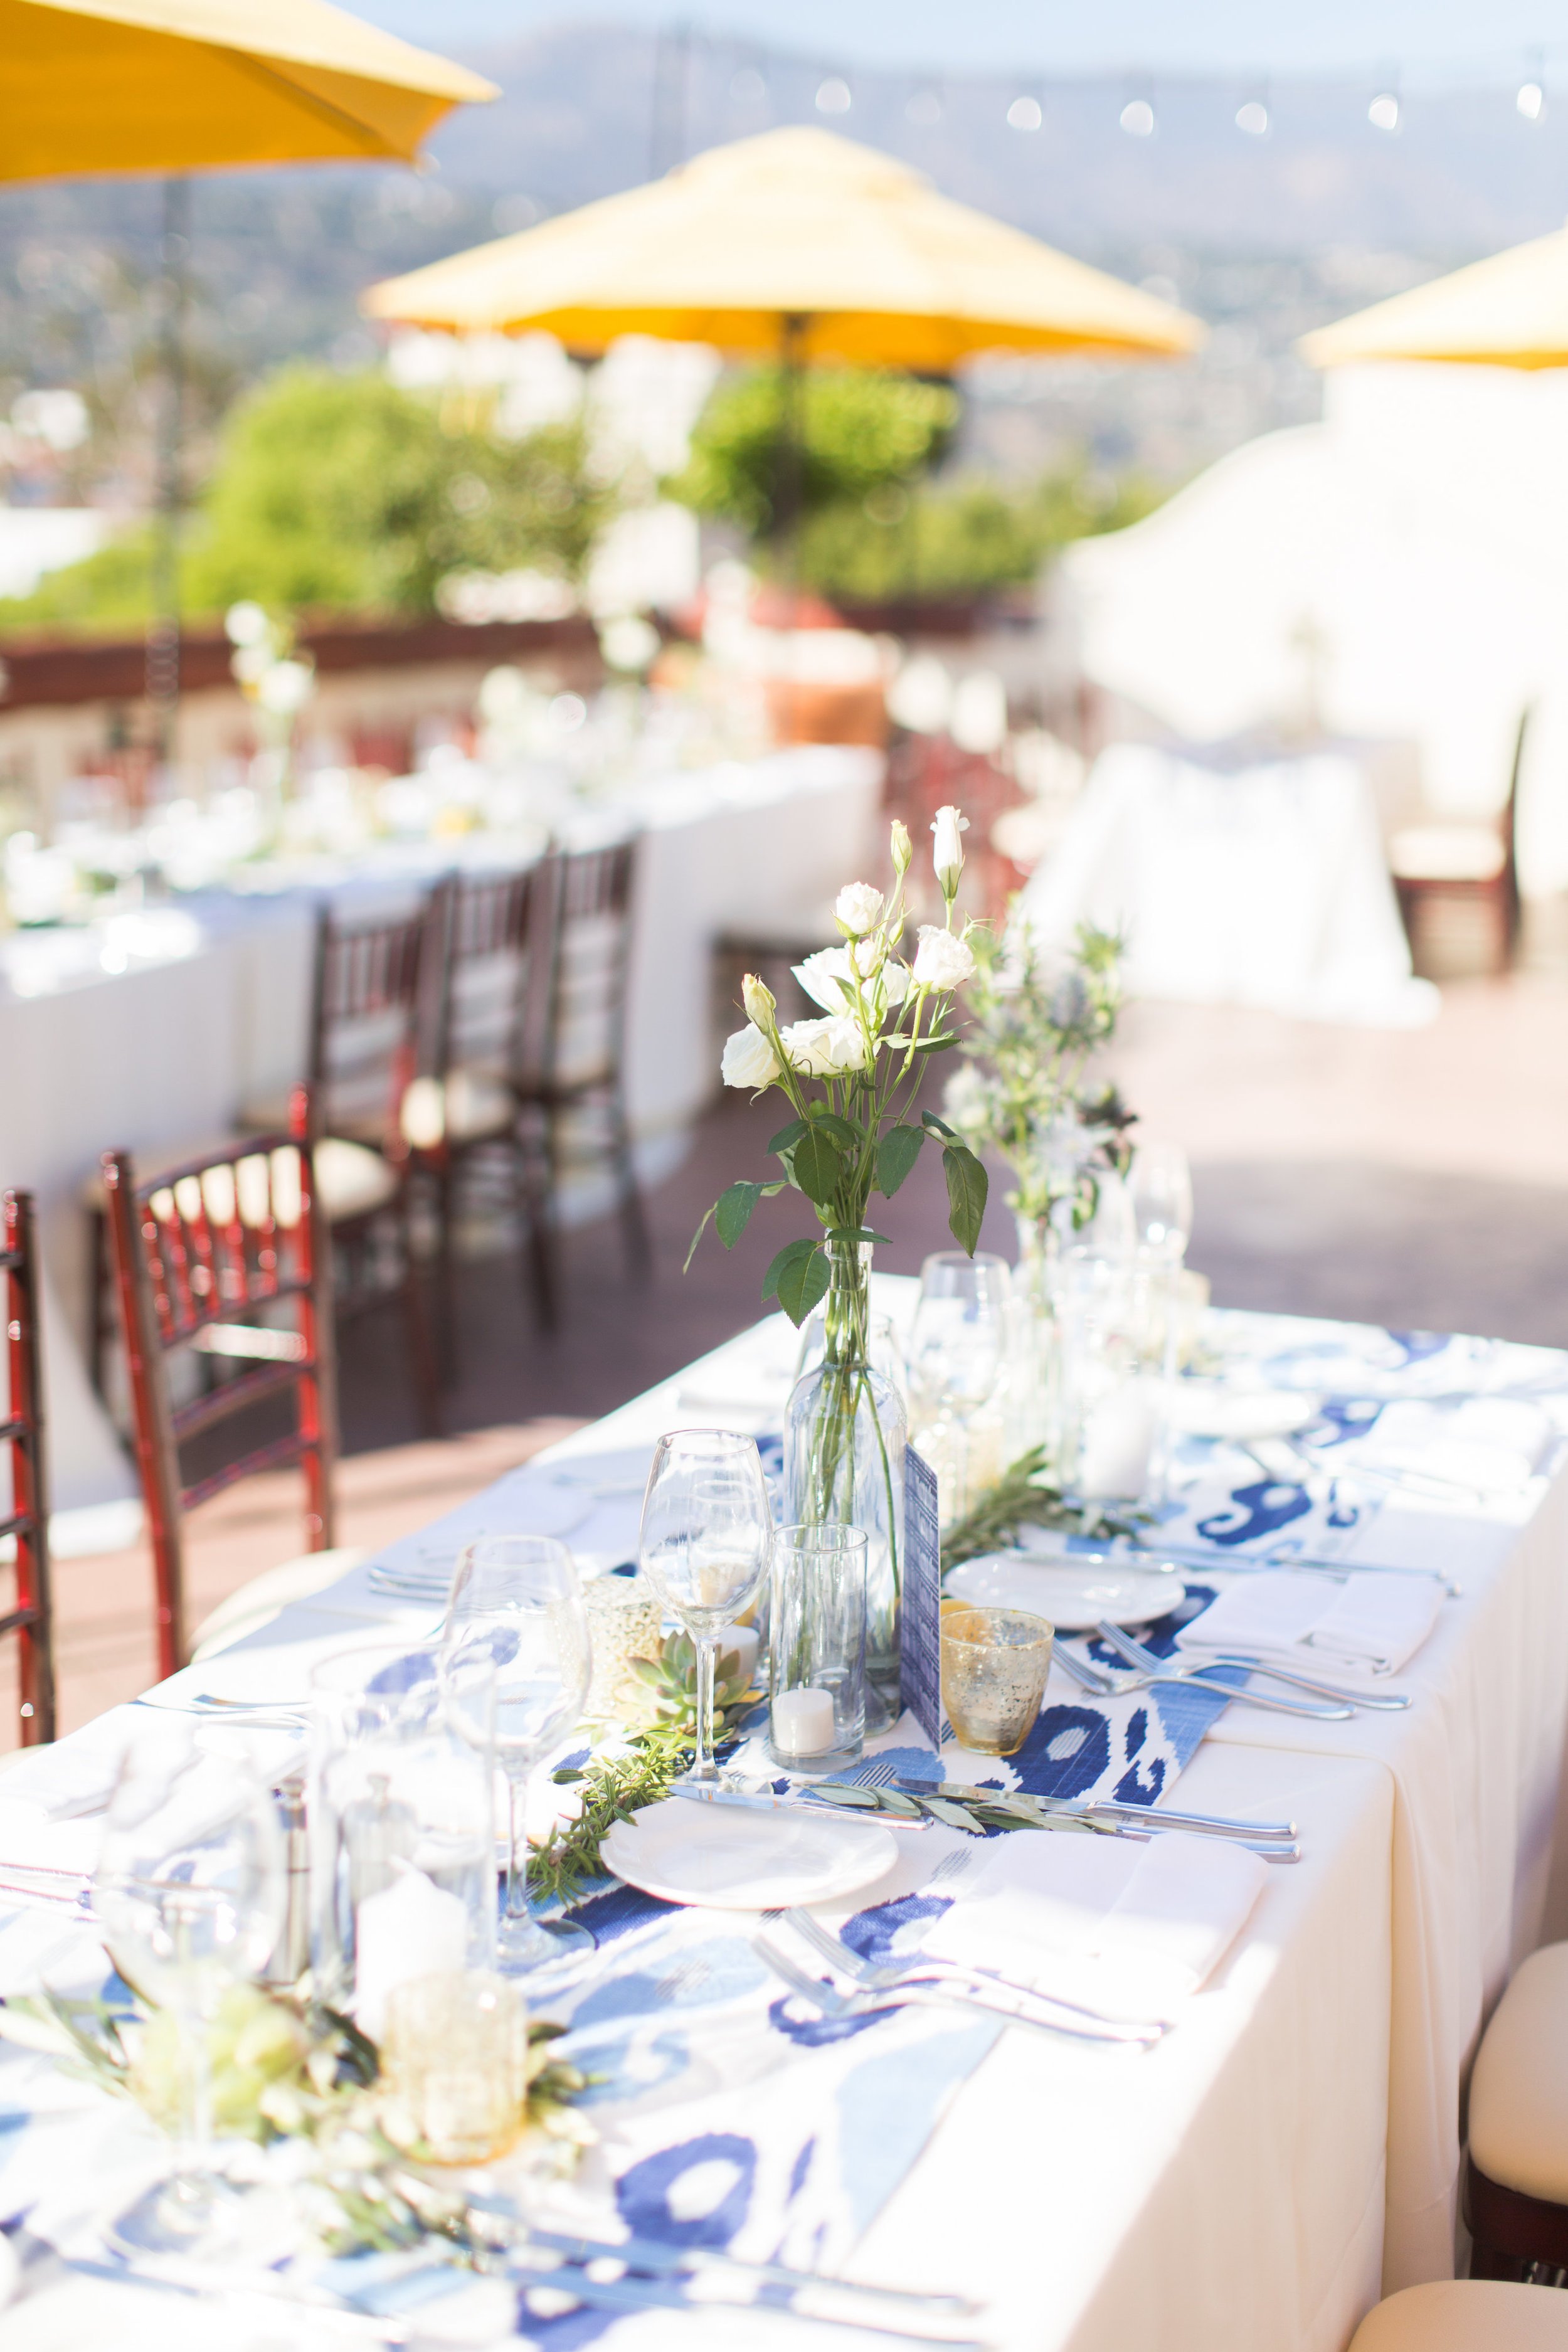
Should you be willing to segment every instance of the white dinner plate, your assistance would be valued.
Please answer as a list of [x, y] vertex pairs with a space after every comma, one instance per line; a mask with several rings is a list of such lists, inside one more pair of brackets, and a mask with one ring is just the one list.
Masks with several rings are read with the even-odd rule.
[[889, 1830], [879, 1824], [802, 1812], [758, 1812], [669, 1800], [637, 1811], [631, 1823], [616, 1822], [602, 1843], [602, 1860], [616, 1876], [647, 1893], [671, 1902], [758, 1911], [829, 1901], [849, 1895], [880, 1877], [897, 1859], [898, 1848]]
[[944, 1585], [947, 1595], [981, 1607], [1015, 1609], [1037, 1613], [1063, 1632], [1084, 1631], [1103, 1620], [1121, 1626], [1148, 1623], [1181, 1603], [1184, 1587], [1175, 1576], [1114, 1563], [1042, 1561], [1017, 1551], [976, 1557], [951, 1570]]
[[1284, 1390], [1230, 1390], [1220, 1384], [1177, 1381], [1172, 1385], [1166, 1410], [1170, 1423], [1185, 1434], [1244, 1441], [1289, 1434], [1304, 1428], [1319, 1416], [1318, 1397]]

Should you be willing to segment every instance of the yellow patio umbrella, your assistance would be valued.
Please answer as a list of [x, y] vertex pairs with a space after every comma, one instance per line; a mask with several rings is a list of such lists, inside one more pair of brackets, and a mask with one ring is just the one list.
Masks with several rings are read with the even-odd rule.
[[1086, 352], [1118, 358], [1186, 354], [1204, 340], [1203, 326], [1175, 307], [1054, 251], [1025, 233], [942, 196], [908, 165], [816, 128], [784, 128], [708, 152], [660, 180], [372, 288], [362, 301], [369, 317], [459, 332], [550, 331], [573, 349], [596, 352], [626, 333], [713, 344], [729, 352], [778, 352], [797, 362], [833, 361], [942, 373], [984, 350]]
[[1360, 362], [1405, 360], [1504, 366], [1531, 370], [1568, 365], [1568, 229], [1547, 235], [1403, 293], [1302, 338], [1299, 347], [1310, 363], [1324, 369]]
[[423, 139], [455, 105], [498, 95], [483, 79], [370, 26], [321, 0], [0, 0], [0, 180], [143, 172], [169, 173], [217, 166], [358, 159], [413, 160]]

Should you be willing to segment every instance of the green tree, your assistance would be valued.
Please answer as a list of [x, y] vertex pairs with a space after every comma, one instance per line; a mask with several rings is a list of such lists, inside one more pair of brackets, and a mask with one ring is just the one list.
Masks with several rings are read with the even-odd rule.
[[[805, 371], [797, 383], [801, 510], [806, 518], [847, 503], [857, 504], [915, 479], [939, 457], [958, 420], [960, 403], [951, 387], [886, 371], [828, 367]], [[785, 393], [784, 373], [774, 367], [752, 370], [721, 380], [693, 431], [688, 465], [666, 488], [668, 494], [699, 511], [735, 522], [754, 540], [766, 539], [775, 520]]]
[[[619, 488], [594, 466], [584, 423], [576, 418], [512, 438], [495, 431], [484, 405], [441, 404], [395, 386], [377, 369], [347, 374], [301, 362], [277, 371], [230, 410], [213, 473], [185, 529], [181, 599], [187, 616], [209, 615], [245, 597], [275, 611], [423, 614], [437, 611], [437, 587], [453, 571], [537, 568], [579, 583], [599, 533], [619, 507]], [[141, 524], [86, 562], [47, 577], [30, 598], [0, 602], [0, 627], [114, 625], [144, 621], [149, 608], [151, 532]]]

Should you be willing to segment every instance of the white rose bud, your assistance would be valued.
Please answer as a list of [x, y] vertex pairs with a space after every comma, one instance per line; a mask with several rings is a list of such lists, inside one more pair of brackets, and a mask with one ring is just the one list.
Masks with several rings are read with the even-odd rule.
[[780, 1076], [779, 1065], [768, 1039], [754, 1024], [748, 1024], [746, 1028], [731, 1035], [724, 1045], [721, 1062], [722, 1084], [737, 1088], [762, 1089]]
[[933, 864], [937, 880], [945, 898], [951, 901], [956, 892], [964, 862], [961, 835], [968, 827], [968, 820], [962, 816], [957, 807], [950, 804], [939, 809], [931, 825], [934, 839]]
[[885, 902], [883, 891], [868, 883], [853, 883], [841, 889], [836, 901], [835, 915], [841, 929], [850, 937], [858, 939], [872, 929], [880, 917]]
[[965, 942], [952, 932], [934, 926], [921, 926], [912, 974], [917, 986], [927, 987], [944, 992], [952, 990], [972, 977], [976, 968], [974, 956]]
[[897, 875], [902, 877], [907, 871], [912, 860], [912, 845], [907, 827], [901, 820], [893, 819], [890, 830], [890, 851], [892, 863]]
[[776, 1000], [758, 976], [747, 972], [742, 982], [742, 1000], [748, 1020], [761, 1028], [765, 1028], [776, 1010]]

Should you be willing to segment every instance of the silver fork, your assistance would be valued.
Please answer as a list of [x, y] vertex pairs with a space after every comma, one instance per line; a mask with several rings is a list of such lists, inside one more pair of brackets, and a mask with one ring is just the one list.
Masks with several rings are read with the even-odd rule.
[[1123, 1631], [1102, 1621], [1096, 1628], [1099, 1637], [1135, 1664], [1171, 1673], [1189, 1680], [1217, 1664], [1236, 1665], [1325, 1698], [1372, 1710], [1396, 1711], [1409, 1707], [1409, 1696], [1396, 1693], [1367, 1693], [1274, 1666], [1245, 1654], [1217, 1654], [1212, 1657], [1163, 1660]]
[[1077, 1655], [1065, 1642], [1057, 1642], [1052, 1656], [1082, 1688], [1099, 1697], [1116, 1696], [1153, 1685], [1194, 1689], [1288, 1716], [1328, 1721], [1351, 1719], [1352, 1709], [1343, 1705], [1323, 1706], [1268, 1696], [1228, 1682], [1204, 1679], [1198, 1675], [1139, 1669], [1114, 1675]]
[[907, 1980], [879, 1990], [867, 1989], [847, 1993], [804, 1970], [763, 1933], [752, 1939], [757, 1955], [795, 1994], [828, 2019], [853, 2019], [906, 2006], [954, 2007], [977, 2011], [1005, 2022], [1024, 2025], [1068, 2039], [1125, 2046], [1148, 2046], [1161, 2039], [1166, 2029], [1163, 2023], [1090, 2021], [1073, 2022], [1008, 2000], [998, 1987], [996, 1999], [988, 1998], [977, 1990]]
[[[853, 1951], [806, 1909], [797, 1906], [784, 1913], [783, 1917], [825, 1960], [871, 1990], [890, 1990], [927, 1979], [965, 1986], [993, 1987], [1099, 2023], [1110, 2023], [1104, 2013], [1050, 1991], [1026, 1986], [994, 1970], [979, 1967], [966, 1968], [961, 1964], [920, 1953], [911, 1954], [904, 1965], [876, 1963]], [[1168, 2026], [1169, 2019], [1148, 2021]]]

